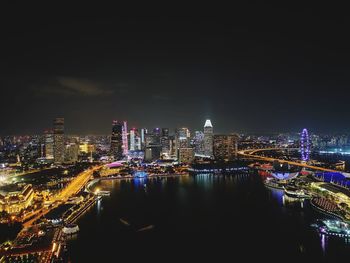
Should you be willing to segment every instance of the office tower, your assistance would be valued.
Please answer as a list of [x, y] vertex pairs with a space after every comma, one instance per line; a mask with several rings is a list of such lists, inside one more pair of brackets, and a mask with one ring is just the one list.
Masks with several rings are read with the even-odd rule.
[[88, 142], [81, 142], [79, 145], [79, 151], [80, 153], [89, 154], [96, 151], [96, 147], [95, 145]]
[[154, 128], [153, 130], [153, 134], [155, 142], [155, 143], [160, 145], [161, 132], [160, 128]]
[[135, 134], [135, 149], [136, 151], [140, 151], [142, 149], [141, 146], [141, 139], [138, 132]]
[[193, 162], [195, 154], [194, 153], [194, 149], [192, 148], [181, 148], [179, 149], [178, 150], [178, 157], [179, 163], [186, 163], [188, 164]]
[[136, 129], [134, 128], [132, 129], [131, 129], [129, 133], [130, 143], [130, 151], [134, 151], [135, 149], [136, 133]]
[[54, 121], [54, 162], [58, 164], [60, 164], [64, 162], [65, 145], [64, 144], [64, 118], [56, 118]]
[[195, 150], [195, 154], [202, 155], [204, 154], [204, 133], [201, 131], [195, 131], [195, 135], [193, 141], [194, 146]]
[[234, 134], [229, 134], [231, 135], [214, 135], [213, 138], [213, 154], [215, 159], [220, 160], [229, 160], [233, 159], [236, 155], [237, 154], [237, 150], [238, 136]]
[[145, 155], [144, 160], [147, 161], [153, 161], [159, 159], [160, 155], [160, 149], [162, 149], [158, 146], [148, 146], [150, 147], [146, 147], [145, 151]]
[[130, 145], [129, 150], [132, 151], [140, 151], [141, 149], [141, 138], [140, 138], [138, 130], [136, 128], [132, 128], [129, 133]]
[[155, 128], [152, 133], [149, 133], [145, 134], [145, 160], [148, 161], [149, 161], [161, 158], [160, 157], [161, 150], [160, 137], [160, 130], [159, 128]]
[[208, 119], [207, 119], [204, 126], [204, 154], [207, 156], [212, 157], [213, 155], [213, 127], [211, 121]]
[[54, 135], [53, 130], [46, 130], [44, 133], [45, 152], [45, 158], [48, 159], [54, 159]]
[[122, 137], [123, 129], [123, 125], [119, 122], [116, 120], [114, 120], [112, 124], [112, 132], [111, 141], [110, 154], [117, 160], [118, 160], [122, 159], [123, 155], [123, 146], [122, 148], [123, 142]]
[[125, 120], [123, 123], [122, 133], [123, 149], [123, 154], [125, 157], [128, 153], [128, 136], [127, 123]]
[[65, 162], [70, 163], [74, 163], [78, 161], [79, 151], [79, 144], [75, 143], [68, 143], [65, 148]]
[[142, 128], [141, 131], [141, 148], [142, 150], [145, 149], [146, 144], [145, 141], [145, 136], [148, 132], [146, 128]]
[[169, 137], [169, 129], [167, 128], [162, 128], [161, 135], [161, 140], [160, 138], [161, 142], [160, 141], [161, 145], [161, 153], [164, 154], [169, 154], [170, 150]]
[[177, 152], [176, 148], [175, 137], [174, 135], [170, 136], [169, 137], [169, 148], [170, 156], [175, 157], [176, 157]]
[[184, 148], [188, 148], [190, 143], [190, 132], [188, 128], [177, 128], [175, 131], [175, 145], [176, 149]]

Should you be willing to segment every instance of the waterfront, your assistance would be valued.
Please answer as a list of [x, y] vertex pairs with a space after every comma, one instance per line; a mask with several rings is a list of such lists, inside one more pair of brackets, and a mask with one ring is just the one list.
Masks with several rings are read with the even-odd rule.
[[[245, 173], [229, 175], [201, 175], [163, 178], [119, 180], [105, 180], [96, 185], [99, 189], [112, 191], [110, 197], [104, 197], [78, 221], [80, 231], [77, 237], [68, 242], [68, 253], [72, 262], [93, 262], [98, 259], [102, 262], [112, 259], [146, 260], [159, 261], [191, 258], [199, 260], [211, 258], [222, 261], [228, 257], [245, 256], [247, 260], [252, 259], [258, 254], [262, 258], [274, 261], [279, 261], [286, 257], [290, 259], [331, 261], [337, 257], [350, 256], [350, 246], [344, 239], [321, 237], [310, 225], [315, 219], [325, 217], [310, 207], [308, 201], [301, 202], [292, 202], [284, 197], [282, 191], [266, 188], [258, 175]], [[150, 226], [154, 226], [140, 232], [136, 230]], [[123, 224], [120, 219], [127, 221], [131, 225]]]

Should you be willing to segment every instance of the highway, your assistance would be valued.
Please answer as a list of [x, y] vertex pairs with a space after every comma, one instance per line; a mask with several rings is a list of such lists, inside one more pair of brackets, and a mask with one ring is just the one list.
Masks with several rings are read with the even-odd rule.
[[99, 169], [104, 165], [99, 165], [85, 171], [84, 171], [78, 175], [59, 193], [56, 196], [52, 197], [50, 201], [56, 204], [49, 208], [43, 208], [38, 211], [36, 216], [23, 224], [24, 228], [30, 227], [34, 222], [42, 216], [46, 214], [51, 210], [55, 208], [61, 203], [66, 201], [72, 196], [79, 192], [86, 185], [90, 179], [94, 171], [95, 171]]
[[80, 191], [87, 183], [90, 179], [94, 171], [98, 170], [103, 166], [101, 165], [92, 168], [81, 173], [72, 180], [55, 198], [55, 201], [65, 201], [70, 197], [74, 195]]
[[277, 161], [290, 164], [291, 165], [302, 167], [314, 170], [322, 171], [327, 172], [342, 172], [340, 171], [326, 168], [310, 165], [306, 163], [292, 161], [288, 161], [288, 160], [274, 158], [261, 156], [260, 155], [256, 155], [257, 152], [265, 151], [278, 150], [296, 150], [296, 148], [266, 148], [264, 149], [257, 149], [243, 150], [238, 152], [239, 155], [250, 158], [255, 159], [257, 159], [269, 162]]

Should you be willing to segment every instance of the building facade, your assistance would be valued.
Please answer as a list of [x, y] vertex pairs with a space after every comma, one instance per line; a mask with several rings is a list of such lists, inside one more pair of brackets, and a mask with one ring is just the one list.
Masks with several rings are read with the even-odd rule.
[[54, 134], [52, 130], [46, 130], [44, 133], [45, 152], [45, 158], [48, 159], [54, 159]]
[[185, 163], [189, 164], [193, 162], [195, 157], [194, 150], [193, 148], [182, 148], [178, 149], [178, 159], [179, 163]]
[[54, 121], [54, 162], [58, 164], [60, 164], [64, 162], [65, 145], [64, 136], [64, 118], [56, 118]]
[[227, 161], [233, 159], [237, 154], [238, 136], [233, 134], [229, 134], [231, 135], [214, 135], [213, 138], [213, 155], [215, 159], [220, 160], [225, 160]]
[[123, 124], [119, 122], [116, 120], [114, 120], [112, 124], [112, 132], [111, 139], [110, 154], [117, 160], [121, 160], [123, 157]]
[[213, 127], [211, 121], [208, 119], [207, 119], [204, 125], [204, 153], [206, 156], [213, 157]]
[[169, 133], [169, 129], [167, 128], [162, 128], [161, 133], [160, 144], [161, 142], [161, 153], [164, 154], [170, 154], [170, 150]]

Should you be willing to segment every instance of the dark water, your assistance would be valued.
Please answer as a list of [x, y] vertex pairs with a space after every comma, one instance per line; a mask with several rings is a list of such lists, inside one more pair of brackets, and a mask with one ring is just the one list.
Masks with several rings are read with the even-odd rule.
[[[257, 260], [271, 262], [289, 262], [293, 260], [316, 262], [337, 262], [350, 256], [350, 246], [342, 239], [332, 239], [321, 237], [309, 226], [313, 220], [322, 216], [310, 208], [307, 202], [292, 202], [285, 198], [280, 191], [266, 189], [257, 175], [202, 175], [157, 179], [138, 179], [127, 181], [104, 181], [97, 187], [112, 191], [110, 197], [105, 197], [87, 212], [78, 222], [80, 230], [77, 238], [69, 242], [69, 256], [72, 262], [117, 262], [122, 260], [126, 262], [144, 261], [149, 262], [209, 261], [218, 262], [252, 262]], [[154, 229], [136, 232], [140, 228], [154, 224]], [[120, 218], [127, 220], [130, 226], [120, 223]], [[146, 182], [147, 190], [143, 189]]]

